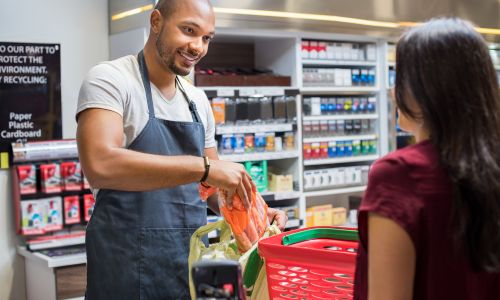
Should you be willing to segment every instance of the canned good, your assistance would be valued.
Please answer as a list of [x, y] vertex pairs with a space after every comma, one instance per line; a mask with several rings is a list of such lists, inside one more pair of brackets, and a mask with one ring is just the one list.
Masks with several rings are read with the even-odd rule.
[[352, 143], [352, 154], [353, 156], [357, 156], [360, 155], [361, 151], [361, 141], [359, 140], [354, 140]]
[[235, 142], [232, 140], [234, 140], [234, 136], [232, 134], [228, 134], [226, 135], [222, 135], [220, 147], [221, 148], [221, 152], [226, 154], [234, 152], [233, 151]]
[[321, 120], [320, 123], [320, 135], [328, 135], [329, 128], [328, 123], [328, 121], [326, 120]]
[[266, 134], [264, 133], [255, 133], [254, 142], [255, 151], [262, 152], [265, 150], [266, 144]]
[[291, 150], [295, 149], [295, 137], [293, 132], [287, 132], [284, 134], [285, 142], [284, 140], [285, 150]]
[[307, 137], [312, 135], [312, 126], [311, 121], [304, 121], [303, 124], [303, 132], [304, 136], [306, 136]]
[[345, 133], [345, 120], [337, 120], [336, 123], [337, 127], [337, 131], [338, 135], [344, 135]]
[[327, 142], [324, 142], [320, 143], [320, 152], [319, 157], [322, 158], [328, 158], [328, 144]]
[[303, 157], [305, 160], [313, 158], [312, 157], [312, 148], [311, 143], [304, 143], [303, 146]]
[[335, 120], [329, 120], [328, 123], [328, 133], [331, 135], [335, 135], [337, 132], [337, 124]]
[[267, 133], [265, 134], [266, 140], [265, 151], [271, 152], [275, 150], [275, 134], [274, 132], [272, 133]]
[[369, 141], [365, 140], [362, 140], [361, 143], [361, 154], [363, 155], [367, 155], [369, 152]]
[[328, 156], [329, 158], [333, 158], [337, 156], [336, 142], [334, 141], [330, 142], [329, 141], [328, 148]]
[[337, 157], [341, 157], [345, 156], [345, 152], [344, 143], [343, 141], [338, 141], [336, 144], [337, 153]]
[[352, 156], [353, 154], [353, 148], [352, 141], [344, 141], [344, 155], [347, 156]]
[[236, 134], [235, 136], [234, 153], [244, 153], [245, 151], [245, 138], [244, 134]]
[[316, 159], [320, 157], [320, 143], [312, 143], [311, 146], [311, 158]]
[[245, 137], [245, 152], [249, 153], [254, 152], [254, 135], [252, 134], [246, 134]]
[[312, 121], [311, 124], [311, 134], [312, 136], [316, 136], [320, 135], [320, 122], [318, 121]]

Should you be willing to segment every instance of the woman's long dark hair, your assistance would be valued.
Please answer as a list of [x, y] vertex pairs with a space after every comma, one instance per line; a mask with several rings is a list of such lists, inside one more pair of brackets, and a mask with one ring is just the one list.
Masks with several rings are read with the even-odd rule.
[[[440, 161], [451, 176], [454, 192], [452, 228], [457, 241], [467, 254], [472, 268], [479, 271], [500, 272], [500, 102], [499, 87], [494, 67], [485, 42], [470, 23], [456, 18], [441, 18], [432, 20], [405, 33], [397, 44], [396, 55], [397, 59], [396, 72], [396, 102], [399, 109], [405, 114], [422, 122], [431, 135], [431, 140], [439, 151]], [[410, 99], [414, 100], [423, 113], [417, 115], [411, 108]]]

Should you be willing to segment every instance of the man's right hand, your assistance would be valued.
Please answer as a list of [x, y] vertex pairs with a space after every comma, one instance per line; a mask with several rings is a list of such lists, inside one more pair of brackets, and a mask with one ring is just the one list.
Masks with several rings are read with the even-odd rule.
[[210, 160], [210, 169], [208, 177], [206, 181], [208, 184], [219, 188], [228, 192], [227, 196], [228, 204], [231, 208], [232, 203], [231, 202], [235, 193], [237, 193], [246, 208], [250, 208], [252, 191], [257, 190], [254, 183], [242, 164], [218, 160]]

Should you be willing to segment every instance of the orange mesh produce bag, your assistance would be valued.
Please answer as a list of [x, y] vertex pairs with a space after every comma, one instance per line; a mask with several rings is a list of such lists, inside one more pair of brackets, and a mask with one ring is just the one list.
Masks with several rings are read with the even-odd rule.
[[[253, 190], [252, 192], [250, 208], [248, 210], [244, 207], [243, 203], [236, 193], [233, 197], [232, 207], [227, 206], [227, 193], [223, 191], [219, 191], [219, 208], [224, 219], [228, 223], [235, 238], [238, 249], [241, 253], [244, 253], [252, 247], [252, 245], [260, 239], [264, 233], [269, 223], [267, 215], [268, 207], [262, 197], [258, 192]], [[205, 187], [200, 184], [200, 197], [205, 200], [217, 190], [211, 187]]]

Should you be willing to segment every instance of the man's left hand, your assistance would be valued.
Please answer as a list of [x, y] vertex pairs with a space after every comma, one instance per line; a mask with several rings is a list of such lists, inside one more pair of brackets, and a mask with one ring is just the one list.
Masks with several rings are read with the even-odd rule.
[[288, 219], [284, 211], [268, 207], [268, 218], [272, 225], [273, 222], [277, 225], [280, 230], [283, 231], [285, 227], [286, 223]]

